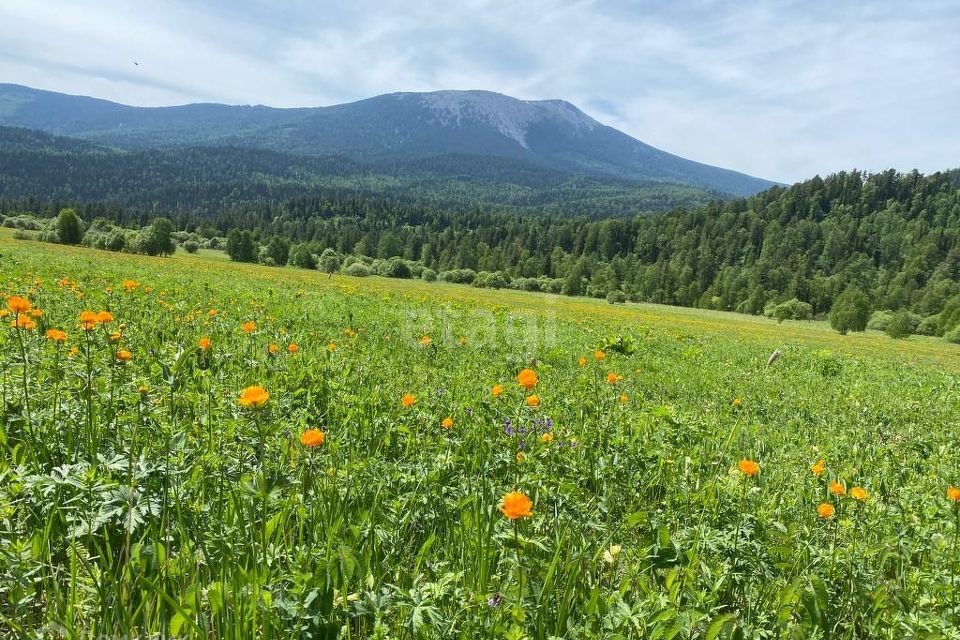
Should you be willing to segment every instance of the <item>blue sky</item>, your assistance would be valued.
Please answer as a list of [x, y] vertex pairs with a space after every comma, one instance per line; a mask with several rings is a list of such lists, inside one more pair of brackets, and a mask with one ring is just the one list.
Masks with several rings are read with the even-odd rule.
[[868, 1], [722, 2], [712, 0], [661, 2], [526, 0], [275, 2], [264, 0], [221, 0], [198, 2], [9, 0], [0, 4], [0, 80], [140, 105], [164, 105], [200, 101], [287, 106], [331, 105], [389, 92], [479, 88], [527, 99], [564, 98], [600, 120], [648, 143], [684, 157], [787, 182], [849, 168], [935, 171], [960, 165], [960, 7], [956, 1], [906, 2]]

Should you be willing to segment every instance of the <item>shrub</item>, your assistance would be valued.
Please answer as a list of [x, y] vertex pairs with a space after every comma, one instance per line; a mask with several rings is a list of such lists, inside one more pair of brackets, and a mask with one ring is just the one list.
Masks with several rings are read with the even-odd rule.
[[424, 268], [421, 274], [421, 279], [428, 282], [433, 282], [437, 280], [437, 273], [432, 269], [428, 268]]
[[[811, 305], [796, 298], [789, 300], [776, 305], [772, 308], [771, 315], [779, 322], [786, 320], [810, 320], [813, 314]], [[766, 306], [763, 314], [767, 314]]]
[[316, 269], [318, 264], [317, 259], [312, 252], [310, 246], [306, 243], [300, 243], [291, 248], [289, 259], [289, 264], [298, 268], [311, 269]]
[[609, 292], [606, 297], [607, 302], [611, 304], [622, 304], [626, 302], [626, 294], [619, 290], [615, 290]]
[[81, 219], [79, 218], [74, 210], [70, 208], [64, 208], [60, 212], [57, 218], [56, 225], [58, 240], [62, 244], [77, 245], [81, 244], [84, 233]]
[[922, 319], [919, 315], [912, 313], [905, 309], [895, 313], [888, 324], [886, 330], [887, 335], [893, 338], [898, 339], [905, 338], [916, 333], [919, 325]]
[[939, 335], [939, 330], [940, 314], [923, 317], [917, 327], [916, 332], [918, 335], [931, 336], [935, 336]]
[[959, 325], [950, 331], [944, 336], [947, 341], [955, 344], [960, 344], [960, 325]]
[[888, 325], [892, 318], [893, 318], [894, 312], [890, 310], [878, 310], [871, 315], [867, 325], [867, 329], [881, 331], [886, 331]]
[[362, 262], [357, 261], [349, 265], [346, 269], [346, 274], [350, 276], [359, 277], [366, 277], [371, 275], [371, 268]]
[[848, 288], [836, 298], [830, 312], [829, 318], [831, 326], [842, 335], [846, 335], [850, 331], [860, 332], [865, 330], [870, 316], [870, 304], [865, 294], [853, 288]]
[[199, 249], [199, 244], [194, 240], [188, 240], [182, 244], [183, 247], [186, 252], [190, 254], [196, 254]]

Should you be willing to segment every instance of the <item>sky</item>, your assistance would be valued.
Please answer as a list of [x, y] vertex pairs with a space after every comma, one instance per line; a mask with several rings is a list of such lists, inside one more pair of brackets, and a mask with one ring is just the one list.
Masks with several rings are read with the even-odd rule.
[[351, 0], [346, 2], [243, 0], [182, 1], [0, 0], [0, 81], [146, 106], [209, 102], [289, 107], [330, 105], [397, 91], [488, 89], [524, 99], [560, 98], [572, 102], [594, 118], [659, 148], [684, 157], [778, 181], [791, 182], [846, 169], [935, 171], [960, 165], [960, 1], [828, 0], [779, 1], [475, 0]]

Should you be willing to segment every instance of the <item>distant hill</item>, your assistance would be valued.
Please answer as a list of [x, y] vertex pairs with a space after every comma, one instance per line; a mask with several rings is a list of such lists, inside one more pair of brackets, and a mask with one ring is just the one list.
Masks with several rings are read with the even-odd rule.
[[461, 210], [486, 207], [528, 213], [550, 213], [595, 217], [666, 211], [677, 206], [692, 206], [723, 198], [723, 194], [692, 186], [653, 181], [643, 182], [608, 176], [572, 174], [501, 156], [435, 155], [404, 160], [386, 159], [363, 162], [344, 156], [310, 156], [246, 147], [202, 146], [122, 150], [82, 140], [22, 128], [0, 127], [0, 197], [89, 202], [111, 202], [149, 213], [215, 215], [234, 206], [253, 203], [272, 204], [309, 195], [334, 198], [382, 198]]
[[[129, 150], [190, 146], [241, 147], [308, 156], [337, 156], [366, 165], [394, 166], [453, 155], [488, 159], [500, 168], [512, 166], [522, 173], [524, 165], [562, 173], [641, 182], [662, 182], [696, 187], [719, 194], [750, 195], [775, 185], [770, 181], [687, 160], [655, 148], [592, 119], [570, 103], [560, 100], [526, 101], [487, 91], [449, 91], [387, 94], [347, 104], [325, 107], [288, 109], [214, 104], [194, 104], [171, 107], [133, 107], [88, 97], [67, 95], [10, 84], [0, 84], [0, 125], [34, 129]], [[503, 159], [516, 161], [513, 166], [497, 162]]]

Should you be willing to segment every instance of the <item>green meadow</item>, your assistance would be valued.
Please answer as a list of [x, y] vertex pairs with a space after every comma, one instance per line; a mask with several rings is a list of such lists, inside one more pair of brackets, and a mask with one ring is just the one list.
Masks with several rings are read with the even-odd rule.
[[0, 385], [0, 638], [533, 638], [957, 638], [960, 621], [960, 491], [958, 379], [960, 348], [935, 337], [894, 340], [875, 332], [840, 336], [822, 322], [785, 322], [728, 313], [379, 278], [360, 278], [232, 263], [215, 251], [151, 258], [18, 240], [0, 233]]

